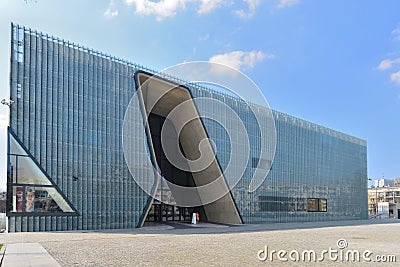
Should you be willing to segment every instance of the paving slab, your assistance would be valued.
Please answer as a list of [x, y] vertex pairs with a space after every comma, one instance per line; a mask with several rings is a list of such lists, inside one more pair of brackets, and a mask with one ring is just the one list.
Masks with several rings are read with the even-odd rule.
[[60, 266], [57, 261], [53, 259], [49, 253], [38, 243], [15, 243], [6, 245], [5, 253], [1, 267], [18, 267], [39, 266], [44, 267], [49, 266], [53, 266], [55, 267]]

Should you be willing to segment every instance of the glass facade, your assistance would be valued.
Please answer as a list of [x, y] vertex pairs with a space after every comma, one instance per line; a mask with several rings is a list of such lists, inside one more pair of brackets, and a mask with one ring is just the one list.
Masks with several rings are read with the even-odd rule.
[[[10, 113], [10, 129], [21, 142], [71, 204], [78, 212], [73, 215], [64, 213], [47, 215], [43, 213], [14, 214], [9, 203], [9, 231], [38, 231], [86, 229], [133, 228], [138, 225], [148, 198], [131, 177], [124, 161], [121, 139], [121, 129], [125, 108], [128, 104], [133, 92], [134, 84], [133, 74], [136, 70], [136, 66], [82, 47], [17, 25], [12, 25], [11, 72], [10, 82], [11, 98], [15, 100]], [[14, 168], [12, 156], [9, 156], [9, 171]], [[9, 178], [9, 192], [11, 183]]]
[[[10, 114], [10, 134], [23, 145], [25, 153], [15, 154], [9, 147], [8, 166], [8, 194], [21, 201], [19, 213], [17, 203], [8, 202], [9, 231], [35, 231], [133, 228], [141, 225], [151, 205], [152, 199], [136, 183], [126, 166], [122, 145], [122, 128], [125, 111], [136, 88], [134, 75], [137, 70], [155, 73], [149, 69], [18, 25], [12, 24], [10, 88], [13, 103]], [[231, 96], [196, 85], [188, 85], [194, 98], [205, 96], [221, 100], [235, 110], [248, 130], [251, 150], [245, 173], [231, 193], [244, 223], [256, 223], [361, 219], [367, 219], [367, 150], [365, 141], [288, 115], [277, 111], [273, 111], [277, 132], [277, 144], [274, 162], [264, 162], [260, 158], [260, 130], [256, 127], [254, 114], [244, 102]], [[230, 156], [230, 146], [227, 132], [218, 124], [205, 118], [203, 122], [208, 135], [216, 145], [217, 158], [222, 170], [226, 169]], [[136, 178], [153, 181], [154, 175], [151, 163], [147, 158], [148, 149], [142, 119], [139, 115], [134, 138], [142, 140], [143, 145], [133, 151], [141, 177]], [[23, 171], [18, 175], [24, 182], [20, 184], [15, 180], [17, 162], [33, 161], [29, 170], [39, 168], [44, 178], [33, 181], [23, 178]], [[249, 183], [257, 165], [261, 168], [272, 168], [262, 186], [252, 193], [248, 193]], [[34, 190], [37, 203], [34, 210], [28, 214], [28, 194]], [[204, 112], [218, 113], [218, 107], [211, 105], [198, 109]], [[255, 110], [262, 115], [265, 110], [260, 107]], [[182, 82], [174, 78], [165, 77], [176, 82]], [[208, 105], [202, 101], [198, 105]]]
[[[222, 101], [231, 107], [240, 117], [248, 132], [251, 150], [250, 157], [244, 175], [232, 192], [234, 198], [244, 223], [288, 222], [361, 219], [367, 219], [367, 152], [366, 141], [345, 134], [277, 111], [273, 111], [277, 133], [277, 144], [275, 157], [270, 171], [262, 186], [253, 193], [248, 192], [249, 184], [259, 158], [260, 151], [259, 131], [256, 125], [254, 116], [247, 105], [233, 97], [201, 88], [192, 89], [194, 97], [199, 96], [215, 98]], [[228, 165], [230, 150], [227, 134], [219, 124], [205, 121], [207, 132], [216, 145], [218, 159], [223, 169]], [[199, 109], [206, 110], [211, 113], [219, 112], [213, 106]], [[260, 162], [258, 168], [269, 167], [270, 163]], [[263, 119], [263, 108], [256, 109]], [[275, 198], [275, 203], [269, 203], [268, 198]], [[266, 208], [272, 205], [277, 209]], [[317, 204], [312, 204], [313, 198]]]

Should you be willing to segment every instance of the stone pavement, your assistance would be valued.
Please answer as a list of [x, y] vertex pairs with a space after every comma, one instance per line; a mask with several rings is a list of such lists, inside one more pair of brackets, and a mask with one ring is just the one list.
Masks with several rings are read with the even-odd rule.
[[[194, 227], [182, 224], [178, 227], [173, 223], [169, 225], [157, 225], [140, 229], [116, 230], [33, 233], [16, 233], [0, 234], [0, 243], [11, 245], [19, 243], [38, 243], [62, 266], [217, 266], [255, 266], [262, 265], [274, 266], [283, 264], [287, 266], [399, 266], [400, 256], [400, 244], [398, 236], [400, 229], [400, 220], [365, 220], [358, 221], [316, 222], [233, 226], [223, 227], [210, 224], [197, 225], [203, 227]], [[362, 252], [368, 250], [372, 252], [371, 262], [360, 261], [352, 262], [340, 260], [331, 261], [327, 255], [321, 262], [309, 261], [283, 262], [275, 258], [262, 261], [258, 260], [258, 252], [268, 247], [269, 251], [276, 250], [294, 251], [313, 250], [319, 252], [331, 248], [338, 250], [338, 242], [339, 238], [348, 246], [341, 251], [354, 250]], [[396, 256], [389, 262], [377, 262], [377, 256]]]

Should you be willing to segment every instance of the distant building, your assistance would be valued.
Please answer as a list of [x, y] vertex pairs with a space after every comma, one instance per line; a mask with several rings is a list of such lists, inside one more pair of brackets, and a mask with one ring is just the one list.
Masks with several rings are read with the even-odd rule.
[[[378, 202], [378, 214], [380, 214], [381, 219], [389, 219], [390, 217], [390, 203], [388, 202]], [[392, 210], [393, 212], [393, 209]]]
[[400, 219], [400, 187], [377, 187], [373, 188], [368, 188], [368, 208], [369, 216], [374, 218], [378, 216], [378, 217], [383, 219], [386, 218], [391, 218]]
[[394, 180], [390, 179], [381, 178], [383, 179], [375, 180], [374, 181], [374, 187], [390, 187], [394, 186]]
[[1, 191], [0, 192], [0, 213], [5, 213], [6, 211], [6, 194], [8, 194], [4, 191], [5, 192]]

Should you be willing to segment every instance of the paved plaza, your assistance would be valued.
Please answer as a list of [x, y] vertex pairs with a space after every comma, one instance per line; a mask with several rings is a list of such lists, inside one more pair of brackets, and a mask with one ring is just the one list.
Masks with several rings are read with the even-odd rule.
[[[7, 244], [3, 266], [15, 266], [15, 259], [21, 259], [21, 251], [27, 251], [25, 258], [47, 256], [47, 266], [86, 266], [175, 266], [179, 265], [220, 266], [258, 266], [282, 265], [291, 266], [295, 264], [299, 266], [313, 265], [336, 266], [397, 266], [400, 259], [400, 220], [375, 221], [356, 221], [324, 222], [234, 226], [205, 224], [200, 224], [195, 227], [183, 224], [156, 225], [139, 229], [80, 232], [10, 233], [0, 234], [0, 243]], [[23, 266], [39, 266], [33, 260]], [[266, 249], [269, 258], [273, 249], [272, 257], [264, 260]], [[314, 262], [311, 250], [316, 252], [316, 262]], [[388, 263], [377, 262], [378, 260], [397, 261]], [[354, 262], [358, 252], [361, 260]], [[283, 251], [279, 260], [277, 255], [279, 250]], [[8, 254], [8, 247], [14, 250]]]

